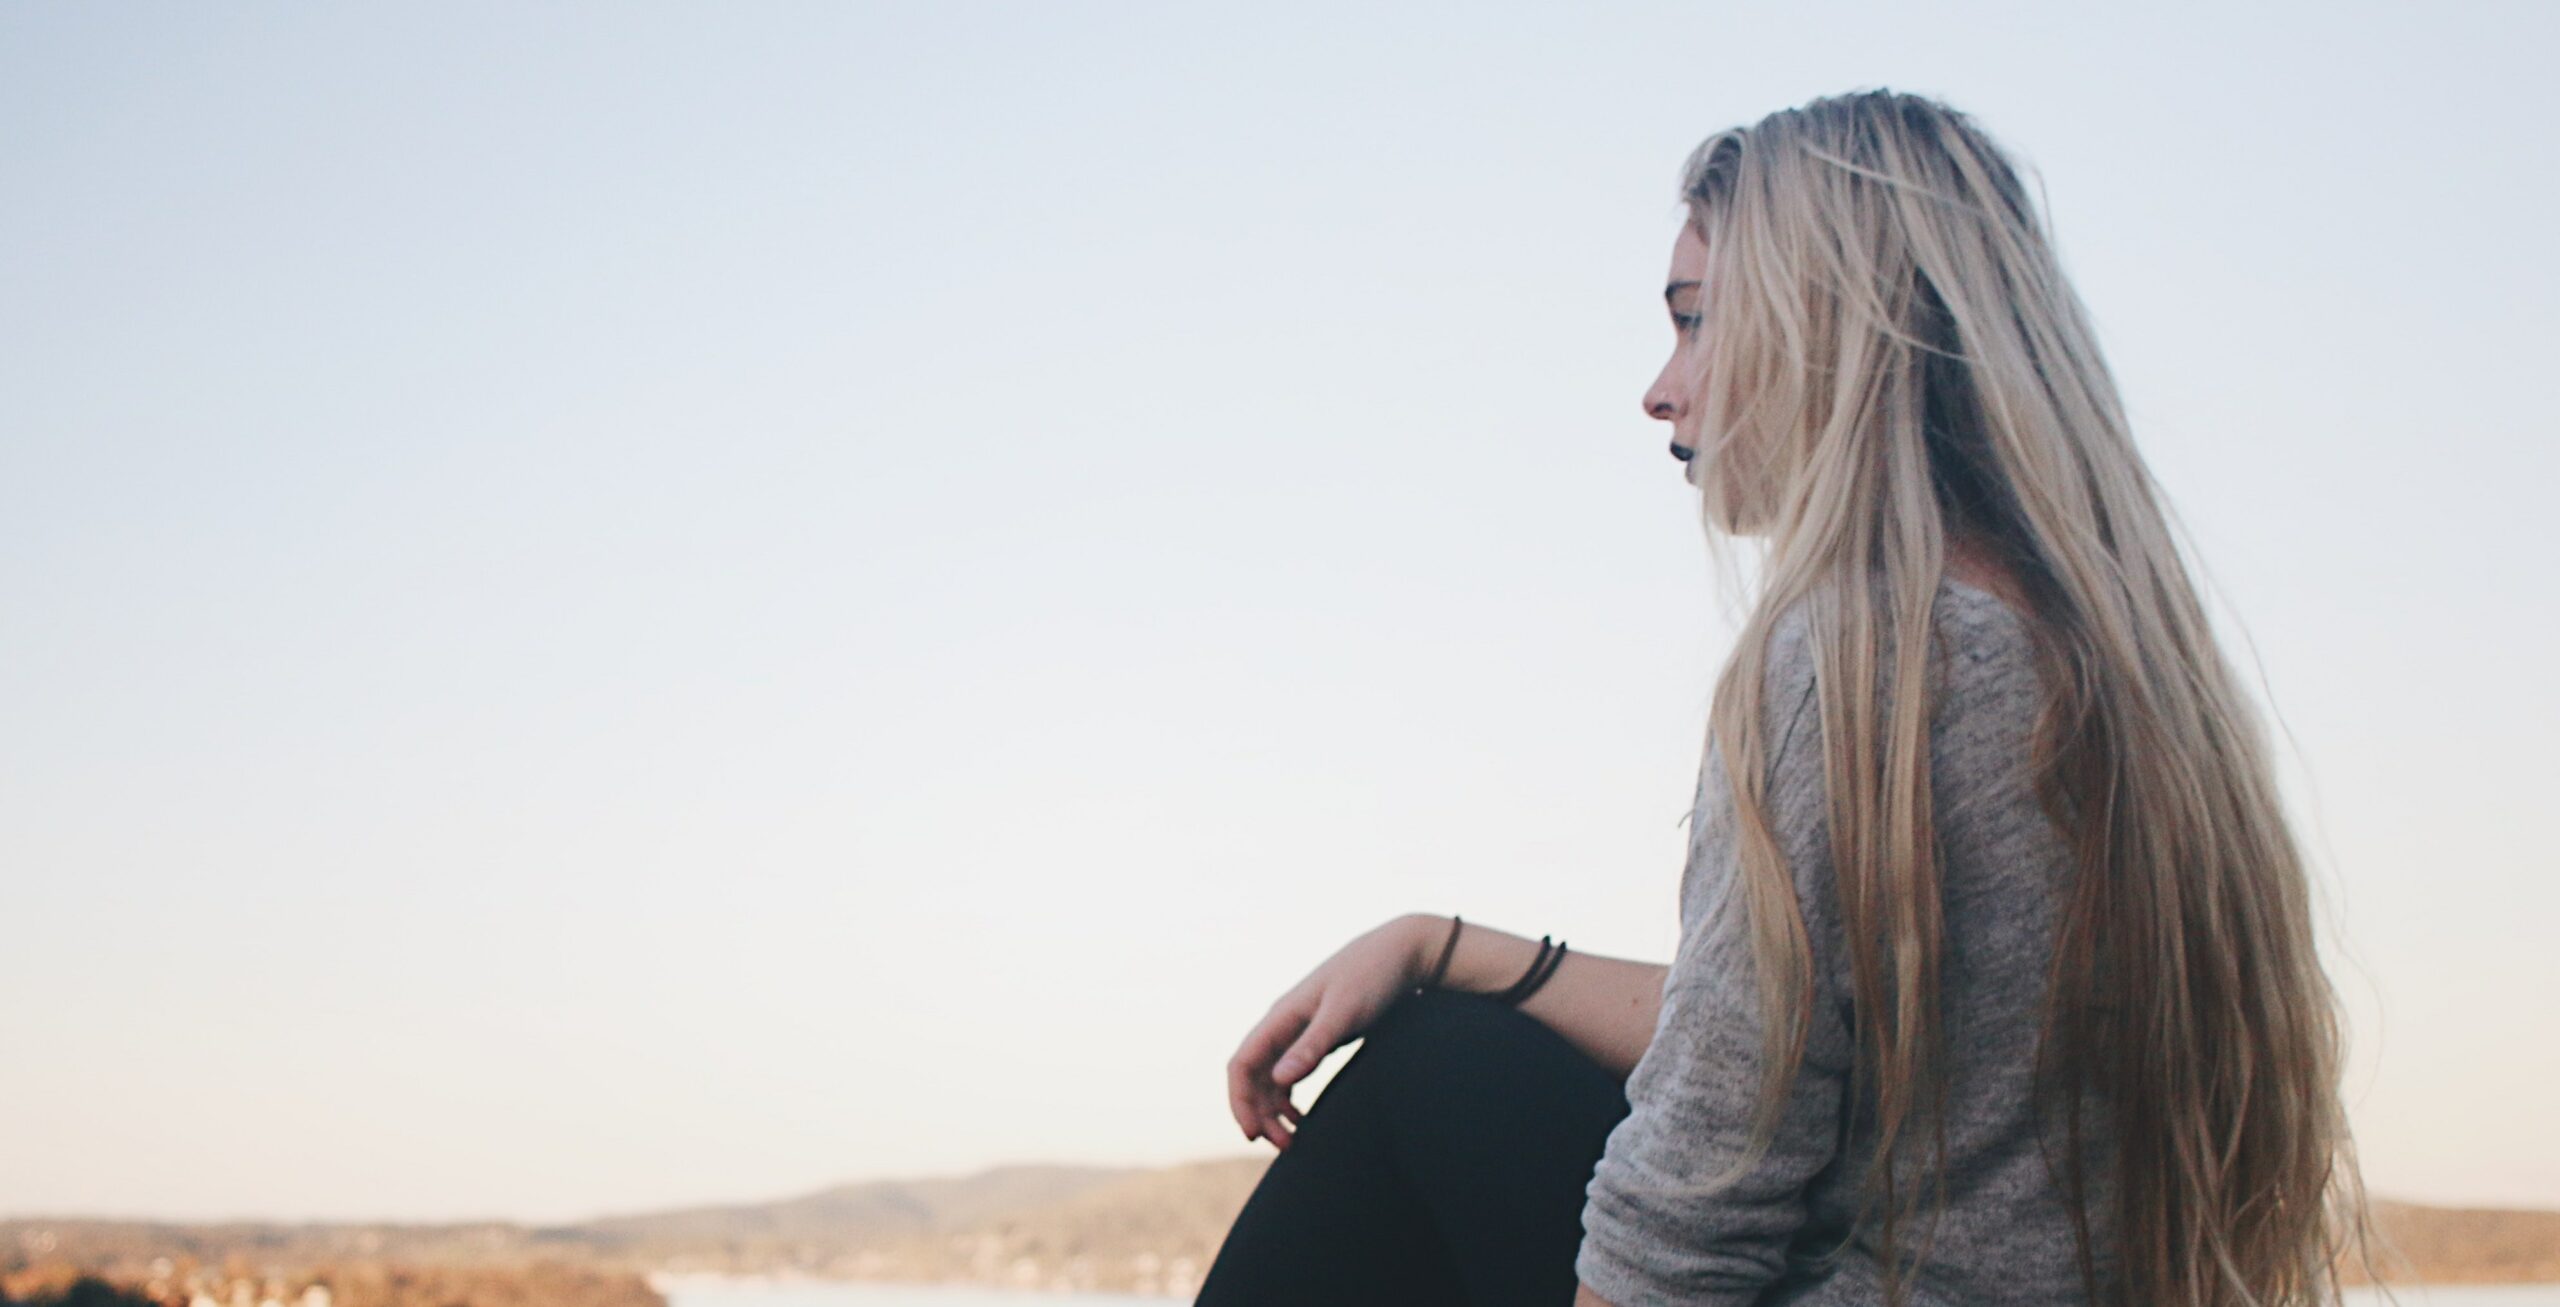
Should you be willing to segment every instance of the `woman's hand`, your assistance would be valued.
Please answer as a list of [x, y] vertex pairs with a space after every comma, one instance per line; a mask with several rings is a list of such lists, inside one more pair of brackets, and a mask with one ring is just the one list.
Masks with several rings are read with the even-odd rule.
[[1239, 1047], [1227, 1067], [1231, 1109], [1249, 1140], [1262, 1137], [1284, 1152], [1302, 1115], [1290, 1100], [1290, 1088], [1335, 1049], [1357, 1036], [1422, 978], [1422, 927], [1444, 919], [1411, 913], [1392, 920], [1352, 940], [1276, 1001]]

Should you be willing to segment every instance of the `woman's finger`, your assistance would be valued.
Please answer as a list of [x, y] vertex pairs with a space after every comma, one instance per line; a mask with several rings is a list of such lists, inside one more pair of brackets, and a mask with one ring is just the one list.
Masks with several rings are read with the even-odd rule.
[[1307, 1014], [1286, 1001], [1275, 1007], [1247, 1036], [1227, 1066], [1231, 1110], [1248, 1133], [1256, 1129], [1267, 1114], [1271, 1084], [1270, 1067], [1275, 1055], [1295, 1037], [1308, 1019]]
[[1254, 1076], [1267, 1075], [1273, 1064], [1300, 1034], [1314, 1017], [1315, 1004], [1285, 1000], [1254, 1027], [1236, 1053], [1236, 1062]]
[[1314, 1069], [1344, 1039], [1336, 1032], [1343, 1023], [1340, 1012], [1320, 1009], [1305, 1024], [1305, 1029], [1271, 1068], [1271, 1079], [1282, 1085], [1295, 1084]]

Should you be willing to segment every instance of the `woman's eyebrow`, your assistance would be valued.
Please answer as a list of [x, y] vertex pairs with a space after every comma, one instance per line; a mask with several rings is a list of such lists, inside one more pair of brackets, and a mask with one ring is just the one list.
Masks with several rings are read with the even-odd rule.
[[1695, 289], [1700, 283], [1693, 280], [1688, 281], [1676, 281], [1667, 284], [1664, 291], [1664, 297], [1667, 303], [1673, 299], [1679, 291], [1686, 289]]

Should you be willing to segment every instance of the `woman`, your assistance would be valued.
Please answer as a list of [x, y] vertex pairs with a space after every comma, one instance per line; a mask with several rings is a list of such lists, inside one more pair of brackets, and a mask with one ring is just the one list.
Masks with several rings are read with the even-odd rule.
[[[1554, 950], [1455, 918], [1402, 917], [1352, 942], [1275, 1003], [1228, 1066], [1238, 1123], [1281, 1150], [1226, 1238], [1199, 1303], [1573, 1303], [2284, 1304], [2334, 1301], [2347, 1253], [2364, 1256], [2364, 1202], [2339, 1097], [2340, 1038], [2332, 991], [2315, 955], [2305, 870], [2282, 811], [2253, 706], [2218, 649], [2088, 323], [2011, 162], [1966, 116], [1926, 98], [1879, 90], [1821, 99], [1709, 137], [1687, 160], [1667, 294], [1677, 345], [1645, 399], [1699, 493], [1709, 536], [1761, 542], [1756, 600], [1715, 691], [1680, 895], [1681, 941], [1668, 967]], [[1352, 1037], [1364, 1043], [1304, 1115], [1287, 1088]]]

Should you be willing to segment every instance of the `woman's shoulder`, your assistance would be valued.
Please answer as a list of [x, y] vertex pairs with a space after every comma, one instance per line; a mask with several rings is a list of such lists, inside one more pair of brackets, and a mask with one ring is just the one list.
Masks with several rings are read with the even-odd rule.
[[2028, 618], [2010, 600], [1980, 586], [1950, 575], [1943, 579], [1938, 590], [1937, 619], [1939, 626], [1950, 633], [1973, 637], [1977, 658], [2001, 651], [2006, 646], [2024, 647], [2029, 633]]
[[[2026, 750], [2026, 737], [2043, 705], [2042, 676], [2031, 618], [2000, 595], [1951, 576], [1941, 580], [1932, 608], [1931, 707], [1933, 754], [1959, 774], [1981, 770], [2002, 771]], [[1790, 736], [1815, 699], [1820, 663], [1807, 605], [1799, 601], [1771, 623], [1764, 659], [1764, 718], [1773, 741]]]
[[[1960, 668], [2032, 669], [2035, 651], [2030, 619], [2008, 600], [1981, 587], [1950, 575], [1941, 580], [1933, 604], [1932, 625], [1941, 650]], [[1808, 685], [1818, 662], [1809, 604], [1801, 599], [1780, 612], [1769, 624], [1764, 664], [1774, 685], [1790, 681]]]
[[1974, 879], [2004, 885], [2024, 868], [2056, 863], [2059, 857], [2031, 779], [2036, 733], [2046, 702], [2032, 619], [1997, 596], [1959, 581], [1942, 589], [1938, 627], [1943, 649], [1942, 672], [1933, 695], [1931, 737], [1932, 785], [1940, 832], [1955, 858], [1947, 873], [1952, 887]]
[[[1929, 664], [1933, 757], [1960, 782], [1974, 772], [2005, 772], [2027, 749], [2027, 737], [2043, 702], [2038, 655], [2029, 618], [2000, 596], [1963, 580], [1946, 577], [1937, 590], [1931, 613], [1932, 649]], [[1781, 610], [1769, 625], [1761, 662], [1762, 731], [1783, 789], [1792, 763], [1797, 787], [1816, 785], [1821, 772], [1819, 685], [1824, 667], [1808, 602], [1800, 600]], [[1886, 650], [1877, 674], [1889, 681], [1891, 656]]]
[[2039, 700], [2040, 678], [2032, 619], [2002, 597], [1966, 582], [1948, 578], [1940, 587], [1934, 622], [1944, 663], [1938, 714], [1942, 720], [1951, 713], [2033, 712]]

